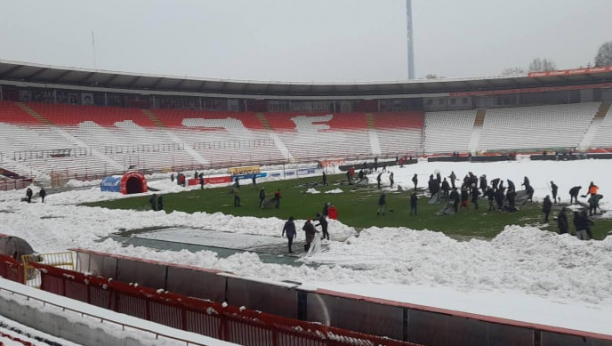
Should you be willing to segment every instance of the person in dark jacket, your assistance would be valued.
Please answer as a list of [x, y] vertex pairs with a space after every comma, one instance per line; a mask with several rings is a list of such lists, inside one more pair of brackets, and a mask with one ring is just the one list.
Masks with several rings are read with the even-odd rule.
[[495, 197], [496, 190], [492, 188], [487, 188], [487, 189], [484, 195], [485, 196], [487, 197], [489, 204], [489, 211], [494, 211], [495, 209], [494, 205]]
[[491, 181], [491, 185], [493, 189], [498, 190], [498, 185], [500, 181], [500, 178], [496, 178], [492, 180]]
[[199, 177], [199, 181], [201, 188], [202, 191], [204, 187], [204, 179], [202, 174], [201, 173]]
[[597, 209], [599, 206], [599, 200], [604, 197], [603, 196], [598, 194], [591, 195], [588, 200], [589, 206], [589, 216], [591, 216], [597, 214]]
[[577, 236], [577, 233], [580, 228], [580, 215], [578, 211], [574, 211], [573, 214], [573, 220], [572, 220]]
[[274, 192], [275, 208], [277, 208], [277, 210], [280, 206], [281, 194], [280, 189], [278, 189]]
[[319, 223], [314, 226], [321, 226], [321, 230], [323, 234], [321, 238], [321, 240], [325, 239], [330, 240], [328, 230], [328, 223], [325, 216], [324, 216], [319, 213], [317, 213], [316, 216]]
[[566, 213], [566, 209], [564, 206], [559, 213], [557, 218], [559, 231], [559, 234], [565, 234], [569, 232], [569, 228], [568, 219]]
[[579, 192], [581, 188], [581, 186], [576, 186], [572, 188], [571, 188], [569, 192], [570, 196], [570, 204], [573, 204], [574, 200], [577, 204], [578, 202], [578, 200]]
[[432, 173], [429, 177], [428, 185], [428, 189], [431, 195], [433, 196], [435, 193], [435, 187], [436, 183], [433, 175]]
[[455, 171], [451, 171], [451, 174], [449, 176], [452, 189], [455, 189], [456, 187], [455, 183], [456, 179], [456, 176], [454, 172]]
[[264, 189], [263, 186], [260, 190], [259, 195], [259, 207], [263, 209], [264, 207], [264, 203], [266, 196], [266, 194]]
[[481, 190], [484, 197], [485, 192], [486, 193], [488, 185], [487, 179], [485, 174], [481, 175], [481, 176], [479, 180]]
[[460, 196], [456, 188], [457, 187], [453, 187], [452, 191], [450, 194], [450, 199], [453, 203], [453, 207], [456, 214], [458, 212], [458, 208], [460, 200]]
[[326, 173], [324, 172], [326, 171], [323, 171], [322, 176], [322, 185], [324, 186], [328, 186], [327, 177]]
[[154, 211], [156, 211], [157, 205], [157, 195], [155, 194], [153, 194], [150, 199], [149, 201], [151, 206], [151, 209]]
[[234, 188], [232, 191], [232, 193], [234, 197], [234, 207], [239, 207], [241, 206], [240, 201], [239, 189], [238, 188]]
[[595, 224], [589, 219], [586, 209], [581, 212], [581, 219], [585, 227], [584, 227], [588, 236], [588, 239], [593, 239], [592, 231], [591, 230], [591, 226]]
[[41, 187], [41, 189], [39, 193], [39, 194], [41, 198], [43, 204], [46, 196], [46, 192], [44, 188], [45, 187]]
[[28, 203], [31, 203], [31, 198], [32, 200], [33, 193], [32, 189], [28, 187], [26, 191], [26, 199]]
[[528, 177], [525, 176], [524, 178], [524, 182], [521, 184], [525, 186], [525, 189], [527, 193], [528, 198], [527, 198], [530, 202], [534, 202], [533, 201], [534, 188], [530, 185], [530, 181]]
[[558, 187], [552, 180], [550, 183], [553, 200], [554, 204], [558, 203], [557, 202], [557, 199]]
[[531, 185], [527, 185], [526, 187], [526, 191], [528, 198], [529, 201], [532, 202], [533, 202], [534, 189]]
[[414, 184], [414, 188], [416, 191], [418, 183], [418, 178], [416, 173], [415, 173], [412, 179], [412, 181]]
[[480, 193], [480, 192], [477, 186], [474, 183], [474, 185], [472, 188], [471, 195], [472, 197], [471, 202], [474, 204], [475, 208], [475, 209], [479, 209], [478, 200]]
[[508, 202], [509, 207], [509, 211], [513, 211], [512, 212], [519, 210], [518, 209], [516, 206], [516, 198], [517, 194], [515, 190], [513, 190], [509, 189], [506, 194], [506, 199]]
[[583, 210], [577, 217], [578, 219], [574, 221], [576, 225], [577, 232], [576, 234], [579, 239], [583, 240], [587, 240], [592, 239], [592, 235], [590, 226], [594, 224], [588, 217], [586, 210]]
[[160, 211], [164, 211], [163, 197], [161, 194], [158, 198], [157, 203], [157, 210]]
[[413, 214], [416, 215], [417, 215], [418, 196], [417, 196], [416, 192], [412, 192], [410, 200], [411, 209], [410, 213], [411, 217]]
[[552, 205], [553, 205], [552, 201], [551, 201], [549, 196], [547, 195], [544, 200], [543, 203], [543, 210], [545, 218], [544, 219], [544, 223], [548, 223], [549, 221], [549, 215], [552, 209]]
[[390, 187], [393, 188], [394, 184], [394, 175], [392, 171], [389, 175], [389, 177]]
[[253, 173], [252, 178], [252, 183], [253, 187], [256, 187], [256, 180], [257, 174], [255, 173]]
[[495, 193], [495, 199], [497, 204], [498, 210], [503, 211], [505, 194], [504, 195], [504, 190], [500, 189], [497, 189]]
[[443, 192], [443, 196], [446, 201], [450, 200], [449, 199], [449, 194], [450, 186], [445, 177], [443, 181], [442, 180], [441, 188]]
[[313, 241], [317, 231], [315, 227], [312, 223], [310, 218], [308, 218], [303, 227], [302, 230], [305, 231], [305, 236], [306, 242], [304, 246], [304, 250], [307, 251], [309, 250], [312, 242]]
[[465, 208], [469, 210], [469, 194], [468, 190], [466, 186], [463, 186], [461, 189], [461, 208]]
[[378, 174], [377, 177], [377, 187], [380, 191], [381, 187], [381, 177], [383, 173], [382, 172]]
[[513, 190], [511, 191], [516, 191], [515, 185], [513, 181], [509, 179], [507, 179], [507, 183], [508, 187], [507, 186], [508, 191]]
[[292, 249], [292, 245], [293, 241], [296, 237], [296, 230], [293, 216], [290, 216], [288, 220], [284, 225], [281, 236], [285, 236], [285, 233], [288, 240], [288, 251], [289, 253], [293, 253]]
[[378, 210], [377, 215], [379, 215], [382, 213], [383, 217], [385, 214], [386, 196], [385, 192], [383, 191], [379, 198], [378, 205]]
[[324, 205], [323, 209], [322, 210], [322, 215], [326, 217], [330, 216], [329, 215], [329, 207], [331, 203], [330, 202], [326, 202]]

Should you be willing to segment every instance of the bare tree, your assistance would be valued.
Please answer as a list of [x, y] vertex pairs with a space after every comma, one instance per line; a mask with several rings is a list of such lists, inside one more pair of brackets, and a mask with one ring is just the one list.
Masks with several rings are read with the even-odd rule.
[[595, 66], [600, 67], [598, 66], [603, 66], [612, 65], [612, 40], [601, 45], [595, 58]]
[[501, 73], [501, 76], [510, 76], [523, 75], [526, 73], [525, 72], [524, 68], [518, 67], [513, 67], [509, 68], [505, 68]]
[[529, 68], [529, 72], [538, 72], [551, 71], [556, 70], [556, 65], [552, 60], [537, 58], [530, 63]]

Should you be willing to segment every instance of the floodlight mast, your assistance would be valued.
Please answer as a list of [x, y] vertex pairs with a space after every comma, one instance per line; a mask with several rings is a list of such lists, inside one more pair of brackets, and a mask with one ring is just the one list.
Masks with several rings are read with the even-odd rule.
[[406, 0], [407, 20], [407, 38], [408, 60], [408, 79], [415, 79], [414, 56], [414, 46], [412, 18], [412, 0]]

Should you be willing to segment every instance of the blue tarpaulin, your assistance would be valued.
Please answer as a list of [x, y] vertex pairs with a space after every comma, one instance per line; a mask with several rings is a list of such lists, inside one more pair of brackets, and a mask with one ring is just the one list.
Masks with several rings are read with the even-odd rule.
[[116, 175], [114, 176], [108, 176], [102, 179], [101, 184], [100, 182], [101, 191], [120, 192], [120, 188], [122, 176]]

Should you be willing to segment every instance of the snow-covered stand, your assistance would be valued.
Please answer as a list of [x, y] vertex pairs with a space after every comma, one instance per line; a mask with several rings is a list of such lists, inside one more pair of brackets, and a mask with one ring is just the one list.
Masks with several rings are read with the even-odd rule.
[[612, 336], [548, 326], [430, 307], [353, 295], [320, 289], [312, 290], [296, 282], [292, 283], [263, 281], [212, 270], [151, 261], [78, 249], [73, 249], [77, 254], [77, 271], [91, 273], [127, 282], [138, 282], [141, 286], [156, 287], [182, 295], [240, 306], [294, 320], [313, 322], [370, 335], [377, 335], [424, 345], [484, 345], [488, 346], [507, 345], [547, 346], [556, 345], [587, 345], [612, 346]]
[[148, 191], [146, 179], [142, 173], [138, 172], [128, 172], [123, 175], [118, 175], [108, 176], [102, 179], [101, 184], [100, 182], [101, 191], [118, 192], [125, 194], [143, 193]]

